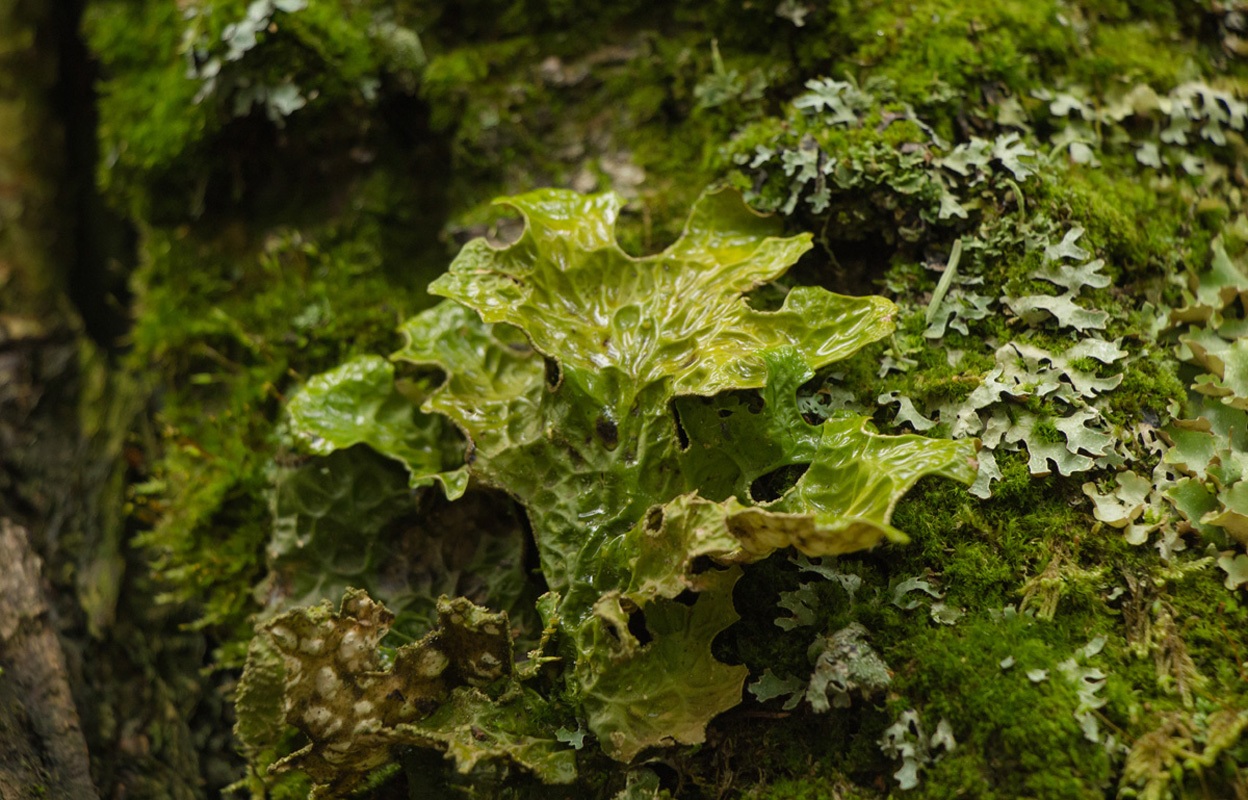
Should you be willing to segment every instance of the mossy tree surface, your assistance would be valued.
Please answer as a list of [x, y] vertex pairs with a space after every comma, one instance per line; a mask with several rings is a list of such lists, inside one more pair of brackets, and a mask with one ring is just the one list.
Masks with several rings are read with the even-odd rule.
[[[1240, 529], [1241, 363], [1248, 228], [1242, 208], [1244, 12], [1226, 3], [977, 2], [615, 4], [91, 0], [84, 29], [100, 70], [100, 188], [137, 234], [127, 366], [157, 398], [128, 483], [130, 524], [163, 585], [161, 600], [193, 614], [219, 680], [204, 686], [208, 706], [241, 669], [256, 624], [290, 612], [323, 623], [348, 588], [365, 589], [396, 616], [373, 671], [447, 633], [436, 595], [464, 596], [508, 618], [530, 661], [485, 680], [450, 681], [428, 691], [441, 707], [389, 721], [357, 775], [365, 797], [422, 791], [484, 796], [1000, 797], [1233, 796], [1248, 770], [1240, 713], [1248, 704], [1244, 541]], [[925, 477], [870, 530], [901, 542], [821, 561], [788, 553], [728, 558], [725, 541], [688, 545], [707, 526], [738, 532], [756, 504], [793, 516], [826, 506], [819, 460], [836, 436], [869, 435], [851, 417], [946, 448], [983, 447], [973, 488]], [[694, 290], [649, 265], [698, 262], [685, 217], [707, 187], [731, 187], [773, 218], [733, 217], [783, 249], [790, 270], [763, 268], [667, 319], [663, 305]], [[673, 640], [705, 614], [705, 665], [731, 685], [691, 729], [645, 732], [602, 709], [622, 676]], [[891, 322], [831, 360], [777, 321], [796, 316], [816, 329], [824, 290], [889, 304]], [[241, 778], [254, 796], [307, 796], [297, 771], [273, 782], [264, 769], [305, 744], [281, 725], [242, 733], [246, 760], [206, 776], [208, 791]], [[696, 352], [761, 352], [729, 376], [687, 370], [687, 350], [653, 351], [628, 336], [702, 313], [726, 339], [695, 339]], [[679, 576], [641, 546], [661, 533], [685, 549]], [[709, 573], [703, 556], [757, 562], [730, 576]], [[104, 769], [154, 769], [123, 749]], [[627, 555], [628, 570], [591, 565], [599, 551]], [[449, 750], [443, 767], [407, 745]], [[592, 200], [539, 187], [616, 193]], [[106, 719], [87, 740], [118, 741]], [[512, 194], [529, 227], [494, 198]], [[891, 674], [873, 683], [867, 652]], [[578, 488], [552, 494], [551, 475]]]

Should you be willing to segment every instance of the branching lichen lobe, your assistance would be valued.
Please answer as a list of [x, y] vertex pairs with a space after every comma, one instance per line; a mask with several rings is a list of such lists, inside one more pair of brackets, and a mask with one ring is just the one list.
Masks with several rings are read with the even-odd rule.
[[[905, 537], [887, 523], [896, 499], [922, 475], [939, 473], [968, 483], [973, 476], [975, 443], [878, 436], [862, 418], [840, 418], [815, 427], [803, 421], [794, 391], [818, 369], [889, 333], [893, 307], [881, 298], [846, 298], [818, 289], [794, 289], [777, 311], [759, 312], [747, 306], [743, 294], [783, 273], [807, 246], [804, 237], [776, 238], [775, 222], [749, 211], [734, 192], [709, 193], [696, 205], [682, 238], [657, 256], [638, 259], [624, 254], [613, 239], [617, 199], [548, 190], [509, 200], [525, 213], [527, 225], [519, 241], [503, 249], [471, 242], [431, 290], [455, 297], [404, 324], [407, 344], [395, 358], [444, 370], [447, 378], [416, 413], [421, 420], [447, 415], [470, 440], [474, 457], [467, 469], [475, 479], [511, 493], [527, 510], [556, 622], [550, 633], [576, 708], [609, 756], [628, 762], [646, 747], [702, 742], [707, 721], [740, 702], [745, 668], [721, 664], [711, 655], [711, 641], [737, 618], [731, 598], [741, 567], [791, 545], [812, 556], [848, 552]], [[292, 404], [294, 429], [322, 451], [363, 442], [410, 467], [413, 481], [426, 483], [439, 473], [435, 463], [414, 455], [412, 435], [435, 428], [347, 408], [380, 408], [362, 388], [360, 368], [344, 368], [316, 379]], [[742, 451], [724, 422], [690, 427], [687, 454], [675, 435], [674, 399], [765, 387], [767, 402], [757, 420], [737, 420], [738, 440], [752, 421], [774, 439], [768, 448]], [[750, 492], [751, 484], [777, 466], [809, 465], [776, 499], [760, 506]], [[729, 492], [706, 486], [718, 499], [703, 498], [701, 478], [725, 458], [742, 473]], [[532, 340], [535, 353], [500, 346], [515, 325]], [[553, 360], [562, 379], [553, 388], [543, 377]], [[710, 557], [719, 569], [695, 569], [694, 561]], [[270, 638], [285, 629], [280, 620], [266, 627]], [[382, 379], [373, 395], [391, 391]], [[464, 470], [447, 463], [441, 475]], [[358, 361], [372, 375], [372, 362]]]

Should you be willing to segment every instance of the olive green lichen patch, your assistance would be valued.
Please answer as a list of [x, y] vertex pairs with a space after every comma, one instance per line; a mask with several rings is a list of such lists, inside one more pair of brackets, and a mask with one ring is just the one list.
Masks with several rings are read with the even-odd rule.
[[[467, 472], [475, 479], [511, 493], [526, 509], [549, 593], [543, 612], [575, 706], [607, 755], [628, 762], [647, 747], [702, 742], [708, 720], [739, 702], [746, 669], [715, 660], [710, 643], [738, 617], [731, 598], [740, 567], [790, 545], [812, 555], [858, 551], [884, 539], [904, 539], [888, 522], [898, 498], [924, 474], [971, 481], [975, 443], [878, 436], [858, 417], [840, 417], [810, 426], [797, 408], [796, 389], [818, 370], [888, 333], [893, 308], [878, 298], [848, 298], [815, 288], [794, 289], [777, 311], [759, 311], [746, 304], [743, 293], [782, 274], [807, 246], [803, 238], [776, 238], [774, 222], [754, 214], [731, 191], [709, 194], [695, 207], [681, 239], [657, 256], [636, 259], [620, 251], [612, 233], [618, 198], [546, 190], [510, 200], [525, 213], [526, 231], [506, 249], [472, 242], [433, 287], [479, 312], [480, 317], [449, 301], [407, 322], [399, 360], [445, 371], [445, 382], [424, 400], [423, 413], [446, 415], [468, 438]], [[364, 442], [391, 456], [412, 432], [410, 416], [379, 413], [395, 392], [387, 369], [363, 359], [313, 382], [291, 410], [294, 425], [334, 446]], [[728, 422], [715, 413], [721, 392], [762, 390], [762, 427], [778, 431], [770, 445], [740, 451], [751, 417]], [[761, 495], [758, 481], [777, 469], [802, 463], [804, 474]], [[339, 422], [319, 411], [357, 406], [363, 412]], [[718, 467], [736, 459], [735, 473]]]
[[269, 573], [257, 590], [267, 615], [340, 597], [349, 587], [363, 589], [394, 613], [393, 631], [407, 640], [425, 635], [437, 622], [437, 598], [444, 593], [509, 613], [515, 631], [532, 639], [540, 629], [531, 608], [535, 595], [524, 564], [525, 539], [519, 518], [507, 512], [508, 501], [494, 493], [473, 490], [453, 504], [429, 494], [414, 499], [404, 468], [363, 446], [355, 446], [324, 457], [290, 460], [276, 467], [272, 503], [273, 532], [266, 549]]
[[699, 582], [700, 594], [692, 606], [662, 597], [644, 605], [645, 645], [629, 627], [629, 610], [639, 607], [609, 592], [594, 605], [594, 618], [579, 629], [576, 644], [579, 651], [574, 674], [577, 697], [586, 717], [588, 727], [600, 741], [603, 751], [614, 760], [629, 762], [646, 747], [703, 743], [709, 719], [739, 703], [747, 670], [742, 666], [729, 666], [713, 658], [711, 641], [738, 618], [731, 600], [731, 590], [740, 574], [737, 570], [716, 571]]
[[443, 438], [443, 418], [420, 413], [394, 386], [394, 365], [384, 359], [374, 356], [361, 356], [329, 372], [313, 377], [287, 406], [292, 433], [307, 451], [322, 456], [360, 443], [381, 454], [399, 461], [409, 470], [411, 489], [438, 482], [449, 499], [460, 497], [466, 488], [467, 476], [464, 467], [454, 464], [457, 454], [452, 443], [441, 449], [430, 449], [429, 442]]
[[[495, 442], [473, 407], [480, 401], [459, 395], [455, 368], [444, 357], [416, 355], [413, 334], [401, 357], [448, 368], [448, 385], [431, 399], [429, 408], [448, 408], [476, 445], [473, 471], [516, 494], [529, 510], [549, 586], [563, 595], [561, 616], [580, 627], [580, 642], [607, 641], [599, 631], [614, 629], [623, 649], [614, 661], [595, 664], [594, 650], [581, 651], [587, 707], [599, 702], [608, 673], [624, 668], [634, 647], [641, 659], [657, 657], [686, 635], [711, 636], [730, 621], [696, 623], [702, 605], [715, 603], [732, 582], [692, 573], [699, 553], [723, 562], [752, 561], [792, 542], [814, 554], [870, 546], [885, 532], [893, 496], [886, 484], [901, 490], [915, 479], [892, 476], [860, 497], [824, 494], [839, 486], [864, 484], [844, 471], [872, 464], [856, 447], [896, 447], [897, 466], [964, 476], [970, 449], [924, 450], [924, 444], [856, 436], [857, 422], [828, 423], [805, 433], [810, 468], [775, 506], [757, 507], [748, 489], [758, 477], [781, 464], [755, 463], [725, 489], [707, 487], [721, 504], [693, 495], [704, 483], [697, 458], [719, 458], [737, 446], [704, 433], [690, 417], [687, 449], [678, 442], [668, 403], [677, 394], [712, 394], [723, 389], [779, 385], [767, 414], [795, 421], [793, 390], [813, 369], [843, 357], [888, 329], [888, 308], [874, 299], [850, 300], [812, 289], [795, 290], [777, 312], [754, 311], [740, 293], [782, 272], [805, 244], [763, 237], [772, 223], [749, 212], [728, 192], [709, 196], [695, 209], [682, 239], [654, 259], [631, 259], [615, 249], [609, 236], [615, 201], [545, 193], [518, 202], [530, 224], [523, 238], [506, 250], [492, 251], [483, 244], [467, 249], [444, 282], [449, 293], [480, 310], [487, 322], [511, 322], [528, 331], [536, 348], [557, 361], [555, 392], [540, 395], [539, 419], [558, 420], [574, 449], [574, 461], [535, 437], [542, 427], [518, 428], [525, 440]], [[643, 646], [624, 626], [620, 603], [667, 619], [679, 608], [668, 601], [687, 589], [704, 590], [689, 619], [675, 628], [651, 630], [654, 641]], [[590, 709], [590, 723], [609, 753], [625, 758], [658, 739]], [[572, 496], [596, 505], [573, 516], [548, 481], [570, 469], [599, 488]], [[620, 584], [621, 599], [608, 592], [592, 602], [582, 575], [600, 581], [622, 569], [633, 577]], [[694, 717], [703, 720], [738, 699], [742, 675], [732, 670], [733, 689]], [[552, 476], [536, 486], [518, 452], [551, 464]], [[582, 305], [553, 304], [552, 288], [584, 297]], [[593, 545], [632, 514], [640, 521]], [[615, 502], [611, 485], [622, 479], [630, 489]], [[596, 470], [614, 472], [604, 495]], [[573, 313], [564, 323], [577, 333], [570, 337], [553, 325]], [[603, 549], [594, 562], [578, 554]], [[712, 624], [703, 634], [687, 627]], [[547, 261], [546, 251], [563, 254]]]
[[1248, 428], [1247, 401], [1240, 396], [1248, 391], [1241, 383], [1243, 343], [1242, 297], [1248, 283], [1243, 267], [1229, 256], [1220, 237], [1211, 246], [1210, 265], [1204, 272], [1190, 274], [1185, 304], [1171, 313], [1171, 322], [1180, 328], [1178, 356], [1201, 369], [1190, 385], [1193, 393], [1183, 416], [1165, 430], [1169, 445], [1161, 461], [1172, 471], [1156, 484], [1191, 528], [1222, 546], [1248, 543], [1248, 507], [1243, 503], [1248, 484], [1243, 484], [1238, 454], [1245, 446], [1242, 437]]
[[885, 691], [891, 682], [892, 674], [888, 666], [869, 644], [865, 627], [856, 622], [834, 633], [818, 637], [812, 642], [808, 652], [813, 668], [807, 680], [773, 674], [770, 668], [747, 689], [761, 702], [787, 696], [782, 708], [792, 710], [805, 700], [814, 712], [826, 712], [831, 708], [849, 708], [854, 695], [868, 701]]
[[[777, 312], [751, 310], [740, 296], [744, 290], [780, 274], [804, 246], [798, 242], [758, 238], [769, 224], [745, 210], [727, 193], [709, 196], [693, 213], [684, 238], [655, 259], [631, 259], [614, 249], [607, 237], [615, 211], [611, 200], [575, 200], [550, 193], [522, 200], [530, 225], [523, 239], [506, 250], [492, 251], [483, 242], [465, 251], [445, 280], [434, 285], [479, 308], [488, 321], [511, 321], [527, 329], [536, 347], [554, 357], [558, 366], [556, 394], [602, 406], [594, 417], [578, 411], [589, 430], [584, 438], [631, 473], [642, 455], [659, 460], [677, 455], [667, 402], [675, 394], [711, 394], [722, 389], [763, 386], [769, 373], [767, 352], [788, 353], [808, 370], [841, 358], [888, 329], [888, 308], [873, 299], [851, 300], [813, 289], [795, 290]], [[554, 304], [547, 285], [586, 296], [583, 305]], [[488, 476], [502, 456], [477, 447], [475, 467]], [[557, 334], [553, 324], [571, 311], [575, 335]], [[461, 411], [459, 418], [475, 443], [481, 423]], [[572, 248], [556, 262], [542, 259], [542, 250]], [[586, 214], [592, 226], [563, 230], [570, 220]], [[402, 357], [427, 363], [443, 363], [435, 357], [418, 358], [409, 346]], [[657, 442], [646, 443], [640, 432], [654, 425]], [[566, 567], [546, 575], [554, 588], [565, 588], [557, 577]], [[672, 491], [643, 485], [645, 492]], [[550, 516], [551, 509], [529, 512]], [[814, 324], [816, 316], [829, 322]], [[637, 506], [635, 494], [627, 504]]]
[[945, 753], [956, 749], [956, 741], [947, 719], [942, 718], [930, 735], [924, 732], [918, 713], [913, 710], [904, 711], [895, 724], [886, 729], [880, 742], [882, 751], [888, 756], [902, 761], [902, 765], [894, 775], [900, 789], [909, 790], [918, 786], [920, 769], [939, 760]]

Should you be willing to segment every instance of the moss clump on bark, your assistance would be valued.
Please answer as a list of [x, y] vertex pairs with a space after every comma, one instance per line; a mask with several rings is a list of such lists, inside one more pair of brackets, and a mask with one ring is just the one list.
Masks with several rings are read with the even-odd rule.
[[[91, 2], [86, 29], [101, 66], [101, 183], [110, 201], [140, 229], [130, 363], [160, 398], [151, 480], [133, 487], [135, 517], [166, 586], [165, 599], [191, 604], [215, 643], [217, 667], [239, 665], [259, 603], [251, 591], [268, 572], [270, 466], [281, 453], [283, 400], [309, 377], [355, 354], [395, 350], [395, 324], [429, 303], [422, 290], [461, 243], [481, 233], [504, 241], [519, 228], [491, 199], [547, 185], [621, 192], [620, 245], [638, 255], [674, 241], [691, 200], [716, 180], [746, 190], [759, 207], [782, 210], [791, 232], [812, 231], [819, 246], [794, 269], [797, 281], [857, 292], [885, 291], [902, 305], [896, 336], [808, 385], [811, 413], [855, 402], [885, 430], [910, 431], [912, 424], [877, 398], [890, 391], [926, 410], [967, 401], [998, 362], [983, 342], [1016, 343], [1061, 355], [1086, 333], [1014, 313], [1003, 299], [1060, 295], [1044, 277], [1045, 247], [1080, 226], [1079, 246], [1103, 261], [1108, 285], [1084, 287], [1073, 302], [1108, 315], [1099, 336], [1131, 353], [1120, 362], [1077, 361], [1077, 369], [1103, 381], [1123, 375], [1101, 412], [1109, 433], [1160, 426], [1187, 389], [1151, 306], [1179, 307], [1187, 273], [1202, 273], [1219, 233], [1237, 255], [1243, 241], [1237, 167], [1244, 141], [1228, 128], [1224, 147], [1192, 131], [1183, 145], [1163, 141], [1160, 116], [1077, 129], [1082, 111], [1054, 113], [1064, 94], [1102, 109], [1143, 83], [1162, 96], [1193, 79], [1237, 93], [1246, 70], [1227, 42], [1223, 10], [1195, 3], [956, 3], [810, 5], [801, 2], [675, 6], [513, 3], [502, 10], [439, 3], [273, 3], [253, 45], [225, 34], [249, 13], [245, 2]], [[814, 588], [813, 627], [779, 636], [777, 601], [812, 578], [779, 557], [737, 588], [737, 607], [755, 609], [715, 643], [721, 659], [796, 676], [809, 669], [810, 637], [860, 621], [896, 675], [887, 700], [821, 715], [755, 705], [720, 718], [702, 752], [674, 754], [661, 783], [680, 797], [712, 796], [722, 788], [757, 797], [886, 796], [902, 763], [885, 757], [877, 743], [902, 711], [917, 710], [929, 737], [940, 719], [949, 721], [959, 747], [923, 766], [913, 796], [1100, 797], [1114, 787], [1131, 744], [1198, 701], [1245, 705], [1243, 596], [1228, 593], [1195, 536], [1179, 554], [1134, 546], [1094, 518], [1080, 485], [1113, 480], [1112, 466], [1090, 475], [1034, 476], [1024, 451], [998, 455], [999, 478], [986, 502], [950, 485], [922, 484], [895, 514], [911, 545], [844, 561], [837, 568], [861, 581], [854, 600], [834, 581]], [[998, 304], [931, 341], [926, 310], [957, 239], [987, 243], [964, 254], [960, 273], [983, 281], [954, 289]], [[996, 144], [1013, 133], [1031, 152], [1027, 179], [993, 161], [983, 181], [934, 165], [977, 138]], [[1098, 634], [1110, 642], [1086, 663], [1106, 673], [1105, 708], [1089, 711], [1115, 743], [1087, 739], [1078, 688], [1058, 668]], [[872, 99], [841, 124], [791, 105], [813, 79], [842, 81]], [[1062, 410], [1042, 394], [1002, 407], [1001, 425], [1034, 415], [1037, 442], [1063, 446]], [[816, 211], [817, 177], [793, 196], [800, 162], [817, 152], [846, 163], [846, 178]], [[716, 759], [748, 744], [769, 766], [734, 781]], [[891, 602], [898, 585], [917, 577], [942, 594], [908, 610]], [[1180, 640], [1205, 683], [1180, 691], [1172, 668]], [[1146, 170], [1145, 139], [1176, 161]], [[1218, 765], [1234, 778], [1245, 764], [1234, 749]], [[599, 777], [604, 795], [624, 786], [623, 772]], [[763, 730], [747, 714], [794, 715]], [[941, 192], [954, 192], [966, 215], [955, 213]], [[763, 147], [777, 160], [753, 167]]]

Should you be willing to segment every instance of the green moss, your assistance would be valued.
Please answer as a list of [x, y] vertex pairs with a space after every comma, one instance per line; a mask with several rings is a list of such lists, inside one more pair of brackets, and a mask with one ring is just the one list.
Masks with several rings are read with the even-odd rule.
[[1248, 687], [1244, 680], [1244, 661], [1248, 648], [1248, 606], [1240, 594], [1226, 592], [1220, 581], [1220, 573], [1212, 565], [1181, 579], [1165, 582], [1165, 593], [1175, 610], [1175, 618], [1180, 621], [1182, 634], [1197, 666], [1212, 682], [1205, 695], [1231, 707], [1244, 707], [1248, 700]]
[[1036, 424], [1035, 429], [1035, 433], [1039, 440], [1046, 443], [1055, 444], [1064, 444], [1066, 440], [1064, 435], [1056, 429], [1051, 418], [1045, 418]]
[[224, 206], [237, 206], [244, 195], [257, 192], [279, 157], [318, 155], [340, 161], [355, 139], [368, 138], [384, 82], [391, 96], [412, 94], [423, 60], [418, 39], [368, 3], [318, 2], [292, 13], [270, 10], [270, 22], [249, 45], [231, 53], [227, 35], [254, 5], [240, 0], [218, 0], [185, 6], [144, 0], [136, 3], [101, 0], [91, 3], [84, 27], [101, 63], [100, 139], [103, 157], [100, 181], [108, 200], [120, 210], [153, 222], [183, 221]]
[[869, 8], [861, 18], [848, 17], [842, 21], [852, 32], [858, 60], [894, 80], [902, 97], [917, 103], [949, 90], [963, 90], [975, 81], [998, 80], [1021, 90], [1035, 80], [1038, 62], [1057, 59], [1074, 46], [1072, 31], [1052, 24], [1057, 8], [1047, 3], [1004, 2], [960, 3], [937, 1], [912, 4], [903, 9], [880, 7]]
[[1200, 68], [1206, 56], [1192, 41], [1173, 35], [1179, 26], [1191, 19], [1179, 19], [1180, 13], [1173, 5], [1157, 11], [1160, 19], [1137, 21], [1128, 16], [1115, 18], [1113, 25], [1099, 20], [1092, 26], [1089, 51], [1086, 56], [1072, 63], [1072, 76], [1075, 81], [1102, 88], [1118, 83], [1137, 81], [1147, 83], [1160, 90], [1168, 89], [1182, 82], [1193, 66]]
[[835, 774], [827, 775], [819, 773], [801, 778], [782, 778], [773, 782], [761, 784], [743, 795], [751, 800], [866, 800], [881, 796], [862, 788], [852, 785], [841, 776]]
[[[1087, 741], [1074, 714], [1079, 702], [1073, 686], [1062, 679], [1056, 666], [1107, 625], [1099, 598], [1081, 588], [1063, 600], [1054, 622], [1040, 622], [1026, 616], [993, 616], [987, 612], [1017, 602], [1020, 576], [1043, 569], [1052, 546], [1070, 546], [1072, 533], [1087, 526], [1086, 516], [1070, 507], [1071, 486], [1051, 479], [1018, 481], [1020, 496], [1010, 496], [1008, 487], [1023, 459], [1002, 458], [1006, 492], [982, 505], [962, 489], [937, 480], [923, 481], [898, 507], [894, 520], [913, 536], [909, 547], [839, 561], [837, 567], [865, 580], [852, 608], [835, 585], [816, 583], [820, 617], [812, 630], [833, 630], [855, 619], [870, 627], [873, 642], [894, 669], [893, 708], [918, 707], [929, 729], [942, 717], [951, 723], [959, 748], [925, 770], [914, 796], [943, 797], [955, 786], [962, 797], [1101, 797], [1101, 786], [1111, 775], [1112, 761], [1101, 746]], [[857, 726], [856, 746], [816, 756], [818, 775], [837, 770], [862, 777], [896, 769], [881, 764], [879, 751], [871, 747], [889, 721], [864, 708], [840, 713], [838, 725]], [[930, 621], [924, 607], [905, 612], [890, 603], [889, 580], [916, 574], [933, 576], [952, 605], [970, 613], [950, 628]], [[753, 621], [749, 614], [739, 625], [749, 627], [734, 640], [747, 646], [745, 662], [799, 675], [803, 665], [793, 633], [767, 636], [764, 620]], [[742, 608], [766, 602], [767, 586], [795, 588], [801, 577], [772, 558], [773, 568], [746, 577], [738, 590]], [[766, 782], [763, 796], [818, 796], [820, 783], [812, 776]], [[1049, 669], [1050, 677], [1039, 684], [1024, 674], [1033, 669]], [[999, 663], [1012, 656], [1015, 666], [1002, 668]]]
[[[170, 583], [168, 599], [202, 604], [202, 624], [246, 631], [245, 618], [255, 609], [250, 589], [265, 573], [263, 546], [271, 534], [267, 497], [269, 465], [279, 443], [275, 424], [286, 396], [305, 378], [357, 353], [391, 351], [397, 344], [395, 329], [400, 318], [428, 302], [403, 286], [418, 278], [419, 271], [403, 282], [389, 277], [381, 260], [384, 242], [369, 211], [317, 232], [276, 231], [265, 241], [238, 240], [228, 228], [209, 241], [181, 230], [149, 229], [144, 236], [145, 265], [141, 274], [140, 316], [132, 335], [131, 363], [162, 377], [167, 386], [160, 415], [164, 446], [151, 489], [160, 492], [147, 507], [163, 505], [156, 528], [141, 539], [157, 557], [158, 570]], [[227, 644], [231, 659], [240, 654], [241, 641]]]
[[[898, 687], [911, 703], [919, 702], [925, 720], [949, 719], [961, 747], [934, 766], [915, 794], [919, 797], [941, 797], [949, 785], [960, 786], [967, 797], [994, 798], [1089, 798], [1102, 796], [1099, 786], [1109, 778], [1111, 762], [1103, 748], [1085, 739], [1073, 712], [1079, 703], [1074, 689], [1057, 674], [1056, 664], [1085, 642], [1088, 634], [1073, 625], [1071, 629], [1056, 628], [1020, 616], [1009, 619], [971, 618], [950, 629], [933, 630], [913, 645], [913, 663], [899, 672]], [[1049, 670], [1049, 678], [1037, 683], [1027, 678], [1027, 671]], [[1013, 656], [1012, 666], [1004, 669], [999, 664]]]
[[1048, 205], [1055, 217], [1085, 226], [1087, 245], [1106, 256], [1106, 274], [1131, 276], [1157, 269], [1160, 259], [1169, 257], [1176, 247], [1182, 248], [1187, 224], [1187, 209], [1176, 192], [1155, 181], [1141, 180], [1137, 176], [1114, 177], [1121, 172], [1108, 166], [1101, 169], [1072, 169], [1059, 180], [1044, 183], [1038, 202]]
[[100, 108], [99, 136], [103, 160], [99, 177], [102, 190], [113, 197], [115, 204], [126, 208], [139, 201], [129, 193], [127, 185], [176, 172], [179, 160], [195, 153], [195, 148], [218, 124], [205, 107], [193, 101], [199, 86], [186, 77], [186, 64], [180, 53], [181, 14], [176, 4], [157, 2], [103, 2], [91, 3], [84, 23], [94, 51], [101, 56], [100, 70], [104, 78]]
[[1118, 424], [1133, 425], [1142, 421], [1159, 420], [1167, 413], [1171, 403], [1186, 396], [1186, 387], [1178, 377], [1175, 364], [1161, 348], [1151, 350], [1143, 357], [1129, 363], [1123, 371], [1123, 382], [1110, 399], [1110, 418]]
[[[1056, 478], [1033, 478], [1027, 471], [1025, 455], [1005, 454], [997, 457], [1003, 474], [991, 500], [982, 504], [962, 489], [934, 481], [922, 482], [899, 504], [893, 521], [911, 534], [911, 547], [896, 554], [906, 561], [909, 572], [930, 570], [947, 576], [947, 585], [953, 598], [980, 608], [998, 607], [1017, 602], [1016, 592], [1024, 575], [1038, 570], [1053, 544], [1069, 541], [1071, 531], [1088, 526], [1087, 518], [1070, 507], [1069, 500], [1077, 489]], [[1029, 508], [1027, 515], [1017, 514], [1016, 508]]]
[[[1024, 214], [1005, 187], [979, 186], [964, 199], [972, 217], [914, 224], [939, 197], [903, 191], [926, 165], [900, 167], [905, 152], [931, 137], [900, 114], [908, 102], [952, 144], [1013, 130], [993, 122], [1008, 97], [1041, 143], [1054, 123], [1033, 89], [1084, 86], [1096, 96], [1147, 82], [1162, 91], [1196, 74], [1243, 73], [1197, 25], [1215, 25], [1206, 9], [1158, 2], [924, 2], [811, 7], [801, 27], [775, 13], [777, 4], [706, 3], [690, 9], [632, 3], [315, 3], [284, 21], [238, 64], [235, 76], [262, 82], [297, 81], [310, 104], [276, 124], [259, 110], [236, 120], [231, 88], [194, 100], [203, 83], [187, 77], [182, 32], [193, 26], [172, 3], [92, 0], [88, 30], [101, 67], [102, 181], [112, 203], [139, 218], [144, 266], [135, 278], [140, 303], [130, 363], [161, 386], [159, 479], [135, 490], [135, 507], [156, 529], [145, 537], [173, 599], [195, 602], [233, 661], [244, 638], [269, 534], [266, 470], [280, 443], [275, 427], [285, 398], [306, 377], [355, 353], [391, 350], [394, 322], [425, 303], [419, 288], [461, 239], [509, 229], [491, 197], [546, 185], [617, 186], [629, 192], [618, 235], [629, 253], [650, 253], [675, 239], [688, 201], [715, 179], [755, 192], [760, 208], [783, 208], [791, 177], [737, 169], [760, 146], [799, 147], [804, 137], [850, 164], [856, 181], [817, 216], [799, 207], [787, 224], [819, 235], [821, 247], [798, 268], [802, 281], [867, 292], [887, 277], [902, 307], [896, 340], [865, 352], [824, 378], [872, 410], [881, 391], [899, 390], [921, 406], [966, 398], [994, 363], [985, 342], [1022, 341], [1060, 353], [1072, 338], [1049, 324], [1032, 329], [1001, 309], [934, 344], [925, 340], [924, 304], [954, 237], [983, 232], [989, 250], [966, 250], [963, 273], [981, 275], [983, 295], [1056, 293], [1052, 285], [1032, 278], [1043, 256], [1026, 237], [1079, 225], [1115, 283], [1079, 300], [1113, 313], [1105, 339], [1122, 339], [1134, 358], [1109, 367], [1084, 359], [1075, 366], [1104, 376], [1125, 373], [1104, 414], [1113, 425], [1152, 424], [1184, 390], [1166, 348], [1138, 339], [1150, 324], [1138, 301], [1178, 303], [1180, 272], [1205, 266], [1211, 240], [1239, 210], [1227, 181], [1141, 171], [1132, 146], [1107, 136], [1097, 167], [1070, 165], [1061, 153], [1023, 184]], [[1098, 631], [1121, 640], [1125, 597], [1107, 601], [1123, 570], [1140, 577], [1159, 567], [1155, 548], [1127, 546], [1120, 531], [1094, 525], [1079, 486], [1092, 475], [1033, 477], [1024, 453], [997, 454], [1002, 477], [986, 503], [940, 481], [924, 481], [897, 509], [893, 521], [913, 542], [837, 562], [865, 583], [854, 604], [835, 583], [819, 583], [816, 625], [784, 634], [774, 624], [780, 594], [809, 579], [780, 556], [750, 570], [734, 594], [745, 618], [715, 641], [721, 659], [800, 675], [811, 635], [861, 620], [897, 675], [888, 712], [865, 706], [779, 721], [730, 716], [723, 725], [766, 769], [737, 783], [747, 797], [873, 796], [860, 786], [896, 786], [876, 742], [895, 711], [917, 707], [926, 722], [948, 717], [961, 747], [922, 773], [921, 797], [1104, 797], [1119, 767], [1082, 736], [1067, 686], [1026, 681], [1023, 664], [1052, 668]], [[1157, 598], [1172, 605], [1212, 697], [1247, 706], [1241, 671], [1248, 612], [1211, 569], [1168, 584]], [[1156, 675], [1153, 657], [1105, 653], [1107, 717], [1133, 740], [1183, 703]], [[1051, 622], [999, 621], [988, 612], [1021, 602], [1020, 588], [1049, 565], [1059, 547], [1079, 569], [1111, 568], [1102, 579], [1071, 583]], [[787, 107], [807, 79], [851, 76], [883, 98], [855, 127], [833, 126]], [[925, 574], [966, 617], [950, 627], [890, 604], [892, 585]], [[379, 38], [376, 26], [388, 20], [417, 31], [432, 58], [417, 81]], [[679, 762], [702, 780], [682, 782], [683, 796], [714, 795], [716, 744]], [[712, 37], [739, 88], [711, 107], [697, 91], [713, 76]], [[216, 2], [202, 35], [213, 43], [247, 2]], [[1214, 165], [1234, 165], [1238, 150], [1190, 146]], [[915, 360], [909, 371], [877, 375], [885, 354]], [[1049, 419], [1038, 430], [1043, 441], [1065, 441]], [[1033, 396], [1018, 407], [1051, 414], [1045, 399]], [[619, 181], [622, 167], [645, 173], [639, 184]], [[261, 177], [251, 167], [270, 161], [280, 168]], [[953, 349], [967, 351], [957, 368], [947, 363]], [[1011, 673], [998, 665], [1008, 654], [1019, 660]]]

